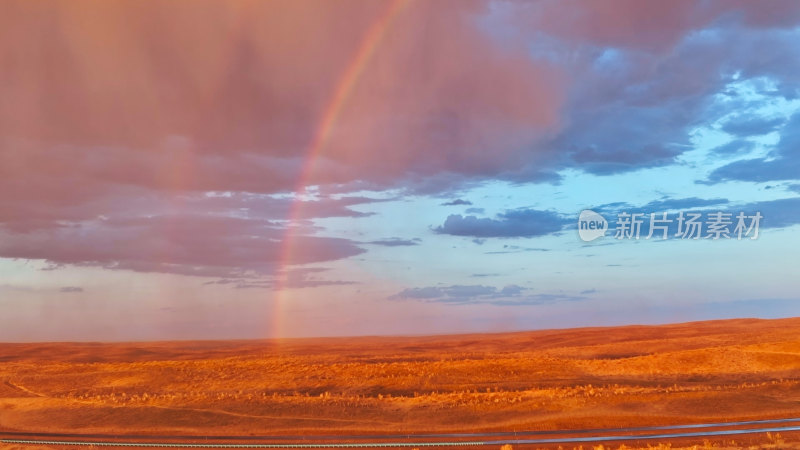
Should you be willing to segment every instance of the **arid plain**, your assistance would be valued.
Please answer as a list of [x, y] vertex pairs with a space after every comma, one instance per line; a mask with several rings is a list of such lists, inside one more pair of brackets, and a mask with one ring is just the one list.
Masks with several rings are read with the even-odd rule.
[[420, 337], [380, 337], [208, 342], [0, 344], [0, 431], [25, 431], [83, 433], [226, 435], [409, 433], [605, 428], [800, 417], [800, 318], [773, 320], [746, 319], [665, 325]]

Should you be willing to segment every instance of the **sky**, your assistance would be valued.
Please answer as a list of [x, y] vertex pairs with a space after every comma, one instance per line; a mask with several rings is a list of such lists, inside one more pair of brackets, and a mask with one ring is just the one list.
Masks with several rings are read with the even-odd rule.
[[[0, 341], [106, 341], [463, 333], [800, 315], [800, 279], [796, 275], [800, 234], [800, 3], [791, 0], [739, 1], [540, 0], [532, 1], [407, 0], [55, 1], [9, 0], [0, 9]], [[585, 209], [607, 220], [604, 234], [585, 241], [577, 220]], [[692, 237], [681, 220], [695, 215], [703, 228]], [[626, 216], [643, 222], [639, 239], [626, 227]], [[709, 233], [716, 213], [726, 233]]]

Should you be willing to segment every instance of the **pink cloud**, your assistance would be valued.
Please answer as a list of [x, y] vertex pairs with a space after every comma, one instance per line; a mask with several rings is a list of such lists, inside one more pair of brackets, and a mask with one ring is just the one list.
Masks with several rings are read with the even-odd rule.
[[593, 1], [571, 0], [544, 0], [535, 2], [523, 2], [511, 8], [514, 22], [524, 31], [530, 33], [545, 33], [574, 44], [586, 44], [599, 47], [618, 47], [650, 52], [667, 53], [689, 32], [707, 26], [715, 21], [741, 22], [747, 27], [777, 27], [794, 26], [800, 18], [800, 5], [790, 0], [769, 0], [761, 2], [742, 0], [727, 1], [723, 0], [700, 2], [692, 0], [674, 0], [666, 2], [654, 2], [631, 0], [599, 0]]
[[[441, 191], [468, 180], [496, 177], [517, 180], [545, 179], [567, 164], [603, 173], [627, 168], [669, 163], [679, 150], [661, 148], [652, 142], [679, 142], [687, 121], [695, 118], [698, 102], [686, 105], [683, 98], [702, 98], [719, 87], [723, 56], [712, 45], [674, 58], [669, 55], [690, 31], [725, 20], [748, 27], [785, 26], [798, 10], [797, 3], [723, 3], [610, 1], [511, 3], [511, 17], [500, 30], [523, 38], [504, 40], [481, 20], [493, 14], [492, 3], [464, 1], [414, 1], [393, 18], [342, 105], [331, 109], [330, 101], [362, 46], [367, 32], [387, 10], [387, 1], [195, 1], [35, 2], [9, 0], [0, 9], [0, 257], [45, 259], [55, 264], [89, 264], [123, 269], [221, 275], [244, 270], [271, 271], [278, 260], [290, 203], [264, 194], [293, 192], [301, 181], [322, 185], [322, 193], [361, 188], [412, 187], [422, 191]], [[363, 215], [350, 207], [361, 199], [322, 199], [299, 208], [295, 218], [302, 225], [295, 264], [323, 262], [361, 253], [354, 242], [314, 236], [313, 218]], [[329, 137], [312, 167], [305, 158], [328, 110], [338, 110]], [[607, 45], [629, 51], [621, 66], [596, 70], [598, 49]], [[545, 35], [561, 59], [535, 53], [529, 44]], [[630, 144], [624, 152], [608, 150], [608, 140]], [[226, 198], [203, 197], [209, 191], [236, 193]], [[670, 101], [672, 117], [657, 109]], [[609, 135], [606, 122], [619, 130]], [[696, 76], [668, 76], [691, 71]]]
[[[264, 197], [202, 198], [205, 191], [269, 194], [295, 189], [312, 140], [335, 89], [362, 44], [367, 30], [386, 10], [387, 2], [325, 1], [142, 2], [125, 0], [111, 3], [57, 2], [7, 2], [0, 17], [0, 179], [0, 224], [5, 229], [1, 257], [44, 259], [54, 264], [87, 264], [144, 271], [223, 275], [236, 270], [267, 270], [278, 262], [283, 229], [274, 223], [288, 218], [290, 202]], [[501, 170], [518, 164], [533, 141], [557, 126], [561, 87], [554, 68], [533, 61], [520, 51], [497, 48], [473, 22], [483, 4], [460, 2], [414, 2], [395, 18], [345, 103], [308, 183], [332, 184], [368, 183], [372, 187], [392, 186], [409, 177], [422, 178], [440, 172], [469, 173]], [[296, 263], [327, 261], [362, 252], [347, 240], [314, 237], [309, 227], [297, 238]], [[294, 219], [363, 215], [347, 208], [360, 200], [306, 202]]]
[[[303, 158], [340, 79], [357, 53], [366, 31], [386, 9], [385, 2], [254, 2], [121, 2], [86, 7], [81, 2], [11, 3], [0, 22], [5, 38], [0, 43], [0, 60], [5, 68], [0, 89], [0, 133], [8, 140], [3, 147], [15, 146], [14, 139], [40, 147], [29, 156], [40, 170], [51, 170], [69, 160], [85, 176], [158, 187], [181, 187], [199, 189], [248, 188], [262, 192], [293, 188], [294, 175], [285, 176], [267, 161], [254, 165], [241, 152], [272, 158]], [[428, 173], [437, 170], [469, 171], [504, 159], [487, 156], [487, 144], [510, 157], [556, 123], [561, 89], [555, 69], [534, 62], [519, 50], [506, 51], [493, 45], [473, 22], [479, 8], [468, 2], [415, 2], [396, 17], [343, 107], [325, 154], [330, 161], [346, 164], [348, 171], [317, 173], [320, 182], [345, 181], [362, 177], [384, 180], [417, 171]], [[176, 183], [175, 172], [191, 172], [195, 177]], [[184, 138], [181, 148], [168, 148], [173, 135]], [[260, 177], [250, 172], [247, 167], [259, 168]]]
[[173, 216], [143, 217], [94, 221], [51, 229], [18, 234], [0, 233], [0, 254], [7, 258], [41, 259], [56, 265], [69, 264], [131, 270], [143, 272], [160, 272], [213, 277], [247, 277], [272, 275], [284, 264], [304, 264], [330, 261], [360, 254], [364, 251], [346, 239], [304, 235], [295, 237], [291, 259], [286, 261], [281, 258], [281, 241], [285, 230], [266, 221], [220, 216], [196, 215], [177, 215]]

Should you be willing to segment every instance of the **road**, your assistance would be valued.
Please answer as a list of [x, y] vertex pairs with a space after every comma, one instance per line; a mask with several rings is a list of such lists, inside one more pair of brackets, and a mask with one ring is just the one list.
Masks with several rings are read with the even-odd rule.
[[[800, 431], [800, 417], [751, 421], [727, 422], [627, 428], [473, 433], [393, 435], [325, 436], [146, 436], [126, 435], [11, 432], [0, 432], [0, 443], [48, 445], [72, 445], [126, 447], [218, 448], [366, 448], [389, 447], [443, 447], [468, 446], [580, 443], [643, 440], [661, 440], [683, 438], [702, 438], [760, 433], [774, 433]], [[234, 443], [243, 440], [278, 441], [296, 441], [283, 442]], [[712, 430], [708, 428], [743, 427], [747, 428]], [[166, 441], [183, 440], [188, 442], [158, 442], [158, 440]], [[678, 431], [706, 428], [702, 431]], [[541, 437], [561, 434], [565, 437]], [[353, 442], [360, 440], [375, 440], [370, 442]], [[792, 423], [793, 425], [776, 426], [774, 425]], [[209, 440], [229, 442], [208, 442]], [[628, 433], [652, 432], [643, 434]], [[339, 442], [323, 442], [332, 440]]]

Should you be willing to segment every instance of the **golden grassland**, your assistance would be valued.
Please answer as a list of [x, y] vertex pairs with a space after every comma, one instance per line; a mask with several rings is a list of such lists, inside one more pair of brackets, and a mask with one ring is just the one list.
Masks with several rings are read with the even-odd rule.
[[[496, 334], [416, 337], [385, 337], [207, 342], [0, 344], [0, 429], [57, 432], [171, 434], [314, 434], [405, 433], [603, 428], [791, 417], [800, 417], [800, 318], [773, 320], [740, 319], [659, 326], [572, 329]], [[755, 445], [779, 445], [764, 439]]]

